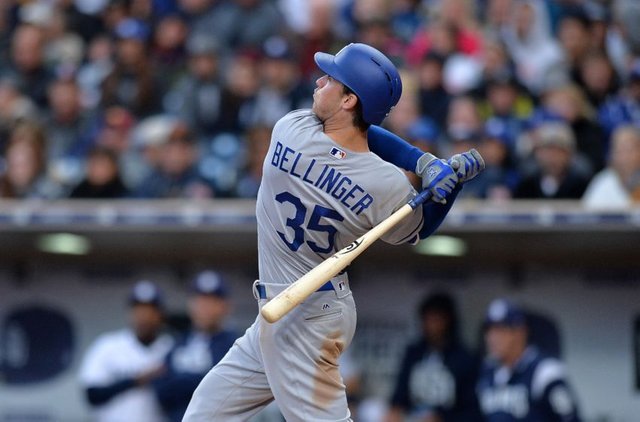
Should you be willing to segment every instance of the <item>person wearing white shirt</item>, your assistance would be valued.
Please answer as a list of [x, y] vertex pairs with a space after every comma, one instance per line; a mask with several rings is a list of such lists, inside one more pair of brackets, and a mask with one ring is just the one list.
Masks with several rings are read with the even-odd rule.
[[640, 200], [640, 128], [629, 125], [624, 125], [615, 130], [612, 136], [609, 165], [593, 177], [582, 198], [583, 205], [588, 208], [624, 208], [629, 206], [635, 201]]
[[134, 286], [130, 298], [130, 327], [103, 334], [96, 339], [86, 352], [80, 369], [79, 378], [87, 399], [93, 410], [93, 420], [97, 422], [163, 422], [164, 418], [160, 407], [148, 383], [158, 377], [162, 371], [164, 358], [172, 346], [173, 341], [169, 335], [162, 333], [164, 318], [162, 295], [158, 287], [150, 281], [140, 281]]

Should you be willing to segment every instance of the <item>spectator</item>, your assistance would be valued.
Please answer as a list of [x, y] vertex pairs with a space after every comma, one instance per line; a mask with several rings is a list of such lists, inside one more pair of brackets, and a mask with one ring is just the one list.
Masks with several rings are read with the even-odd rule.
[[227, 285], [216, 271], [207, 270], [198, 274], [191, 285], [192, 294], [189, 300], [188, 307], [191, 324], [190, 331], [177, 341], [165, 360], [166, 371], [163, 376], [153, 382], [154, 391], [165, 413], [170, 421], [180, 422], [189, 403], [192, 394], [201, 380], [211, 368], [221, 360], [238, 336], [236, 332], [226, 329], [225, 322], [229, 312], [229, 293]]
[[426, 117], [421, 114], [417, 81], [411, 76], [413, 75], [408, 73], [403, 75], [403, 93], [398, 103], [392, 110], [384, 122], [384, 127], [426, 152], [431, 152], [436, 155], [440, 155], [437, 149], [437, 144], [439, 133], [438, 129], [434, 121]]
[[582, 88], [589, 102], [594, 109], [599, 109], [607, 100], [615, 95], [619, 88], [619, 80], [612, 64], [606, 54], [599, 52], [594, 52], [587, 55], [580, 64], [580, 79], [583, 85]]
[[640, 200], [640, 128], [628, 125], [630, 126], [620, 126], [613, 134], [608, 167], [594, 176], [582, 198], [584, 205], [590, 208], [619, 208], [626, 207]]
[[47, 134], [47, 159], [58, 180], [68, 186], [78, 183], [81, 178], [87, 155], [94, 143], [94, 132], [95, 119], [82, 109], [81, 102], [81, 92], [74, 80], [59, 79], [50, 84], [48, 90], [48, 97], [50, 108], [44, 120], [43, 125]]
[[210, 36], [202, 34], [196, 34], [188, 39], [186, 46], [188, 57], [188, 71], [172, 87], [163, 100], [165, 110], [171, 114], [177, 116], [193, 128], [197, 137], [202, 140], [211, 137], [220, 132], [232, 129], [228, 123], [224, 121], [225, 111], [223, 92], [219, 72], [220, 65], [219, 54], [220, 47], [215, 39]]
[[71, 192], [69, 196], [71, 198], [97, 199], [120, 198], [126, 197], [128, 192], [120, 176], [118, 164], [117, 155], [111, 150], [102, 146], [97, 146], [89, 153], [86, 165], [86, 176]]
[[566, 69], [564, 63], [563, 53], [558, 43], [552, 36], [549, 17], [543, 0], [522, 0], [514, 3], [514, 12], [508, 25], [502, 29], [502, 39], [516, 65], [516, 74], [520, 81], [535, 95], [540, 94], [541, 90], [559, 80], [563, 81], [567, 79]]
[[245, 52], [238, 52], [231, 59], [224, 76], [224, 87], [222, 103], [226, 106], [221, 109], [220, 121], [224, 123], [224, 130], [238, 135], [252, 125], [252, 116], [254, 116], [255, 99], [259, 86], [259, 72], [255, 55]]
[[81, 65], [76, 78], [77, 83], [81, 90], [81, 102], [84, 107], [90, 110], [94, 109], [101, 103], [102, 93], [102, 85], [107, 76], [111, 74], [114, 65], [113, 60], [113, 54], [114, 46], [110, 38], [104, 35], [97, 35], [89, 44], [87, 50], [85, 63]]
[[24, 121], [18, 123], [11, 132], [6, 151], [6, 172], [0, 178], [0, 197], [9, 198], [34, 199], [55, 199], [62, 195], [61, 187], [47, 177], [47, 168], [45, 148], [45, 134], [41, 126], [33, 122]]
[[155, 69], [162, 69], [159, 75], [158, 83], [162, 87], [168, 87], [175, 83], [179, 77], [185, 70], [186, 55], [185, 46], [189, 30], [184, 19], [176, 14], [170, 14], [159, 19], [153, 30], [151, 60]]
[[481, 96], [482, 100], [479, 105], [480, 109], [486, 120], [491, 119], [500, 122], [509, 137], [502, 139], [512, 142], [507, 145], [511, 154], [515, 154], [515, 141], [519, 136], [523, 129], [525, 117], [529, 115], [533, 109], [533, 105], [530, 98], [526, 94], [513, 75], [507, 72], [501, 75], [497, 75], [485, 81]]
[[269, 37], [263, 44], [263, 57], [260, 65], [261, 79], [261, 85], [257, 92], [254, 112], [253, 123], [272, 126], [284, 115], [292, 110], [310, 107], [313, 89], [303, 81], [297, 62], [297, 55], [292, 46], [284, 37]]
[[149, 178], [151, 173], [159, 167], [162, 157], [164, 146], [175, 126], [180, 120], [168, 115], [161, 114], [148, 117], [142, 120], [135, 125], [131, 131], [131, 142], [129, 147], [123, 157], [120, 157], [120, 162], [129, 163], [125, 177], [123, 177], [126, 186], [133, 187], [138, 186], [145, 180]]
[[576, 143], [576, 151], [577, 157], [585, 167], [585, 171], [591, 174], [603, 168], [605, 151], [605, 135], [595, 120], [595, 112], [590, 106], [583, 92], [578, 86], [570, 84], [559, 86], [548, 90], [543, 94], [542, 105], [547, 111], [560, 117], [571, 127]]
[[[504, 44], [500, 39], [493, 37], [488, 37], [484, 40], [483, 51], [481, 55], [482, 77], [484, 84], [494, 80], [499, 80], [503, 81], [509, 78], [513, 80], [514, 84], [519, 88], [523, 88], [520, 84], [515, 75], [515, 65], [508, 53]], [[482, 95], [484, 90], [479, 93]], [[481, 88], [485, 88], [483, 85]]]
[[103, 82], [102, 101], [104, 107], [117, 105], [128, 109], [137, 117], [145, 117], [158, 110], [160, 88], [157, 82], [157, 75], [153, 71], [150, 59], [146, 51], [146, 44], [148, 40], [150, 30], [144, 22], [128, 18], [118, 23], [113, 32], [117, 39], [116, 46], [116, 58], [115, 65], [112, 71]]
[[566, 124], [558, 122], [542, 123], [532, 134], [534, 148], [533, 152], [534, 160], [534, 168], [529, 174], [525, 174], [515, 190], [514, 197], [524, 199], [579, 199], [583, 194], [589, 181], [589, 176], [580, 167], [575, 165], [575, 139], [571, 130]]
[[512, 151], [513, 139], [511, 134], [504, 121], [493, 117], [484, 124], [484, 130], [477, 148], [484, 159], [486, 167], [482, 174], [468, 183], [465, 189], [467, 197], [469, 196], [494, 200], [504, 200], [512, 198], [514, 189], [518, 181], [518, 175], [516, 170]]
[[33, 101], [21, 93], [18, 88], [15, 80], [9, 77], [0, 77], [0, 157], [5, 150], [8, 140], [10, 132], [16, 123], [21, 120], [35, 120], [38, 116], [37, 109]]
[[591, 23], [586, 11], [581, 6], [567, 11], [560, 18], [558, 25], [558, 38], [566, 59], [570, 77], [573, 82], [583, 87], [583, 82], [579, 70], [580, 64], [587, 56], [593, 48], [591, 34]]
[[576, 422], [580, 420], [578, 408], [574, 394], [568, 382], [563, 364], [555, 358], [546, 357], [534, 345], [528, 345], [527, 338], [528, 334], [527, 321], [524, 313], [517, 305], [503, 299], [497, 299], [490, 303], [484, 325], [487, 359], [478, 382], [477, 391], [484, 420], [488, 422], [542, 421], [549, 422]]
[[444, 129], [446, 125], [448, 109], [451, 101], [451, 96], [444, 87], [443, 70], [446, 58], [439, 54], [432, 52], [424, 56], [417, 70], [418, 81], [419, 85], [419, 93], [420, 107], [422, 114], [436, 122], [440, 129]]
[[67, 17], [60, 8], [54, 8], [51, 6], [46, 22], [42, 25], [47, 42], [44, 51], [44, 55], [48, 68], [52, 69], [56, 75], [70, 77], [76, 72], [82, 61], [85, 51], [85, 43], [79, 34], [72, 32], [69, 28]]
[[119, 422], [125, 419], [140, 422], [162, 422], [164, 418], [161, 410], [149, 385], [151, 381], [159, 376], [163, 360], [172, 346], [172, 339], [162, 332], [164, 318], [163, 295], [155, 283], [148, 281], [140, 281], [134, 285], [129, 298], [130, 312], [130, 327], [103, 334], [94, 341], [84, 356], [80, 370], [79, 378], [88, 402], [94, 410], [94, 421], [99, 422]]
[[460, 96], [453, 99], [449, 106], [443, 150], [445, 155], [452, 155], [458, 153], [462, 153], [474, 147], [482, 130], [483, 123], [475, 100], [470, 96]]
[[396, 422], [403, 421], [405, 415], [427, 422], [474, 422], [479, 417], [474, 390], [477, 373], [476, 359], [459, 340], [458, 333], [458, 316], [453, 299], [445, 293], [434, 293], [424, 298], [419, 308], [419, 314], [421, 331], [419, 339], [407, 346], [400, 367], [390, 404], [391, 408], [386, 418], [386, 422]]
[[183, 123], [176, 124], [168, 138], [167, 142], [163, 144], [161, 148], [158, 166], [135, 190], [134, 195], [139, 198], [200, 198], [211, 197], [214, 193], [212, 189], [199, 174], [197, 163], [197, 146], [192, 134], [187, 126]]
[[46, 68], [44, 55], [45, 41], [43, 31], [34, 25], [22, 24], [13, 32], [11, 47], [11, 64], [3, 66], [2, 73], [6, 76], [11, 77], [15, 82], [19, 90], [35, 102], [38, 107], [43, 108], [47, 107], [47, 99], [46, 95], [47, 87], [53, 76], [49, 69]]

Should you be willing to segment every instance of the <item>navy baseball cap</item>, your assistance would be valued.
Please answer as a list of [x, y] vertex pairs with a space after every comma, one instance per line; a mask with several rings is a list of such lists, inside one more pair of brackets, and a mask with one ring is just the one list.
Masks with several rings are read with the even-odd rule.
[[164, 304], [164, 301], [162, 292], [156, 283], [148, 280], [141, 280], [134, 285], [129, 296], [129, 304], [133, 306], [141, 304], [152, 305], [162, 308]]
[[217, 297], [224, 298], [228, 297], [229, 291], [225, 281], [217, 271], [210, 270], [206, 270], [197, 274], [195, 278], [193, 279], [191, 289], [194, 294], [217, 296]]
[[501, 299], [496, 299], [491, 302], [488, 308], [484, 323], [485, 328], [494, 325], [499, 325], [511, 327], [518, 327], [526, 325], [526, 316], [522, 309], [514, 303], [508, 300], [500, 298]]

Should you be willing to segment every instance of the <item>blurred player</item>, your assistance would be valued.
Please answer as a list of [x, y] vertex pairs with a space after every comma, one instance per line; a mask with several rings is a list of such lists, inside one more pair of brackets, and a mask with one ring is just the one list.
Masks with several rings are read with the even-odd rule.
[[423, 422], [477, 422], [480, 418], [474, 389], [477, 379], [478, 361], [460, 340], [459, 333], [458, 315], [453, 297], [446, 293], [432, 293], [425, 297], [419, 307], [421, 331], [419, 338], [407, 346], [398, 374], [394, 391], [390, 401], [391, 407], [385, 422], [403, 422], [406, 416], [413, 420]]
[[[312, 110], [293, 111], [282, 118], [274, 127], [257, 201], [259, 270], [260, 280], [254, 283], [254, 294], [260, 306], [335, 252], [344, 247], [379, 223], [416, 194], [402, 171], [385, 160], [422, 175], [424, 188], [432, 191], [434, 201], [419, 208], [382, 239], [391, 244], [413, 242], [432, 233], [444, 219], [459, 190], [458, 179], [471, 178], [482, 169], [481, 159], [470, 153], [460, 159], [462, 171], [458, 176], [447, 162], [418, 150], [378, 126], [400, 98], [402, 85], [396, 68], [381, 52], [364, 44], [349, 44], [335, 56], [316, 52], [315, 61], [325, 75], [317, 79]], [[356, 323], [356, 311], [347, 273], [343, 272], [324, 285], [306, 301], [276, 323], [268, 324], [260, 315], [224, 358], [203, 380], [196, 390], [183, 421], [245, 421], [274, 399], [288, 422], [351, 421], [343, 381], [338, 370], [338, 358], [352, 340]]]
[[191, 330], [182, 338], [178, 341], [165, 360], [166, 370], [163, 376], [153, 382], [153, 387], [160, 403], [170, 421], [181, 421], [194, 390], [209, 370], [222, 359], [238, 336], [235, 332], [225, 329], [224, 324], [229, 311], [228, 294], [228, 289], [220, 274], [214, 271], [208, 270], [198, 274], [193, 281], [191, 288], [192, 292], [188, 305], [189, 315], [191, 322]]
[[161, 422], [165, 419], [152, 391], [148, 384], [160, 374], [162, 362], [172, 345], [172, 339], [167, 335], [161, 333], [164, 324], [162, 295], [158, 287], [150, 281], [142, 281], [135, 284], [130, 296], [130, 321], [131, 327], [104, 334], [97, 338], [88, 350], [81, 365], [79, 377], [89, 403], [93, 408], [96, 422]]
[[522, 310], [512, 303], [502, 299], [497, 299], [490, 304], [485, 322], [486, 331], [485, 336], [488, 361], [482, 372], [477, 389], [482, 412], [487, 422], [580, 422], [575, 396], [567, 381], [564, 365], [556, 359], [542, 355], [535, 346], [528, 345], [526, 317]]

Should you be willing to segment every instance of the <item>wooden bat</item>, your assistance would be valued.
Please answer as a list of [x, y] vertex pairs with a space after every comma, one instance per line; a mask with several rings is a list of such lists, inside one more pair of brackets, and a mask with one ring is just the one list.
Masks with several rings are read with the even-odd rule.
[[277, 295], [262, 307], [261, 313], [266, 321], [273, 323], [279, 320], [349, 265], [352, 261], [378, 239], [386, 233], [407, 216], [417, 207], [422, 204], [431, 197], [431, 191], [424, 190], [384, 220], [350, 244], [322, 262]]

